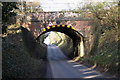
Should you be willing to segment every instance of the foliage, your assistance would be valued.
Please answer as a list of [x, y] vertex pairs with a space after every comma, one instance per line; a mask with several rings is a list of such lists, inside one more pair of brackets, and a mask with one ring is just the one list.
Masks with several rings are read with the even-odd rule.
[[89, 12], [90, 13], [94, 16], [91, 17], [93, 18], [100, 22], [101, 25], [103, 29], [107, 28], [105, 27], [110, 27], [108, 26], [104, 25], [106, 24], [110, 23], [108, 24], [112, 26], [110, 26], [111, 28], [116, 28], [117, 30], [118, 26], [118, 23], [120, 20], [118, 17], [119, 16], [118, 13], [119, 15], [118, 7], [119, 9], [118, 2], [108, 2], [110, 3], [106, 2], [98, 2], [96, 3], [90, 3], [85, 5], [85, 7], [83, 7], [80, 11], [81, 14], [86, 13], [86, 16]]
[[89, 54], [85, 56], [83, 57], [85, 58], [80, 58], [80, 60], [81, 60], [85, 63], [92, 64], [96, 64], [98, 68], [99, 67], [100, 67], [102, 72], [108, 72], [114, 75], [120, 75], [117, 73], [119, 73], [118, 69], [120, 69], [119, 63], [120, 65], [119, 59], [118, 44], [116, 40], [116, 36], [113, 35], [117, 35], [117, 32], [114, 30], [108, 30], [110, 31], [105, 31], [105, 33], [101, 35], [99, 39], [99, 43], [97, 47], [98, 47], [98, 50], [95, 55], [91, 55]]
[[94, 18], [95, 24], [91, 24], [91, 26], [94, 26], [91, 29], [91, 35], [88, 40], [90, 44], [89, 49], [91, 49], [91, 52], [88, 52], [88, 55], [87, 55], [83, 58], [80, 59], [84, 61], [82, 62], [86, 62], [92, 64], [97, 64], [97, 66], [103, 68], [105, 72], [108, 71], [114, 74], [117, 74], [118, 76], [118, 69], [120, 69], [120, 65], [119, 67], [120, 62], [117, 60], [119, 60], [118, 58], [120, 57], [118, 51], [118, 42], [120, 39], [119, 40], [118, 35], [120, 35], [118, 26], [119, 26], [120, 19], [119, 15], [119, 11], [118, 8], [119, 10], [118, 2], [99, 2], [95, 3], [91, 3], [87, 4], [82, 8], [78, 10], [80, 10], [80, 14], [85, 14], [85, 16], [83, 15], [81, 15], [85, 18], [86, 18], [86, 15], [91, 14], [91, 19]]
[[73, 53], [72, 55], [73, 51], [73, 43], [72, 39], [68, 36], [62, 33], [61, 37], [62, 41], [58, 44], [57, 45], [61, 48], [65, 55], [69, 57], [69, 58], [73, 58]]
[[7, 28], [6, 24], [10, 23], [9, 22], [9, 18], [15, 16], [16, 16], [16, 12], [14, 12], [14, 10], [19, 8], [16, 6], [16, 2], [2, 2], [2, 25], [3, 23], [2, 30], [2, 34], [7, 33]]
[[109, 73], [118, 75], [118, 69], [120, 68], [119, 65], [119, 58], [118, 60], [119, 56], [117, 45], [117, 41], [115, 41], [115, 36], [113, 36], [117, 34], [117, 31], [116, 33], [114, 29], [114, 31], [112, 30], [109, 31], [106, 31], [105, 34], [100, 36], [99, 40], [98, 49], [97, 53], [93, 56], [89, 54], [90, 55], [87, 55], [83, 58], [79, 59], [82, 60], [84, 62], [86, 62], [92, 64], [96, 64], [98, 68], [99, 67], [103, 68], [102, 71], [103, 72], [111, 72]]
[[9, 17], [16, 16], [16, 12], [15, 14], [14, 9], [18, 9], [17, 5], [16, 7], [16, 2], [2, 2], [2, 6], [3, 4], [2, 9], [2, 19], [3, 23], [7, 23]]
[[26, 12], [36, 12], [34, 13], [39, 12], [44, 10], [42, 9], [39, 2], [26, 2], [28, 3], [23, 3], [23, 4], [25, 8], [23, 9], [26, 9]]
[[34, 78], [32, 77], [38, 78], [43, 77], [44, 71], [45, 73], [44, 69], [47, 67], [43, 64], [45, 64], [42, 59], [36, 59], [30, 56], [30, 55], [27, 51], [26, 47], [24, 46], [24, 42], [21, 35], [22, 35], [20, 27], [20, 25], [16, 24], [12, 25], [14, 24], [8, 26], [8, 33], [9, 35], [4, 36], [4, 40], [2, 42], [2, 54], [3, 52], [2, 57], [2, 77], [5, 78], [9, 77], [10, 78]]

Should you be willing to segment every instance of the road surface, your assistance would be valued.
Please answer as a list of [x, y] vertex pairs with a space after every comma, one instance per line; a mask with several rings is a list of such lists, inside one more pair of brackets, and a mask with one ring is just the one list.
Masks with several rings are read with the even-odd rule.
[[95, 71], [90, 69], [91, 68], [87, 68], [87, 67], [82, 65], [82, 64], [77, 63], [72, 60], [69, 60], [63, 53], [59, 48], [60, 47], [58, 47], [53, 44], [49, 45], [48, 46], [48, 51], [47, 56], [49, 63], [47, 67], [47, 72], [46, 77], [49, 78], [82, 78], [86, 79], [93, 78], [104, 78], [104, 76], [101, 76], [103, 75]]

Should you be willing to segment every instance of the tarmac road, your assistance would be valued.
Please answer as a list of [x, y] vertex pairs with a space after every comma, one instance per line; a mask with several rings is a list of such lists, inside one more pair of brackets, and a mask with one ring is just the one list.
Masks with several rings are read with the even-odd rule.
[[82, 64], [77, 63], [72, 60], [69, 60], [63, 53], [60, 49], [60, 48], [53, 44], [49, 45], [48, 46], [48, 51], [47, 56], [49, 64], [48, 65], [46, 77], [49, 78], [81, 78], [85, 79], [94, 78], [105, 78], [104, 76], [96, 71], [91, 69], [87, 67], [82, 65]]

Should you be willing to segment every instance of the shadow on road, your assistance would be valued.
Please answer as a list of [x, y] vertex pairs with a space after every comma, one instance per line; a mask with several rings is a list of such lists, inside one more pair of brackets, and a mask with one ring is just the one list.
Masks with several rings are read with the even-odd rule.
[[[59, 48], [60, 47], [56, 47], [58, 46], [51, 44], [53, 45], [48, 45], [48, 49], [47, 52], [48, 50], [47, 56], [49, 64], [48, 68], [47, 69], [47, 70], [49, 73], [46, 74], [49, 75], [51, 74], [51, 76], [45, 76], [48, 78], [81, 78], [85, 79], [98, 78], [107, 78], [107, 77], [101, 74], [94, 70], [92, 70], [92, 69], [85, 66], [83, 66], [83, 65], [73, 61], [74, 60], [69, 60], [69, 58], [67, 58]], [[51, 72], [49, 72], [50, 70]]]

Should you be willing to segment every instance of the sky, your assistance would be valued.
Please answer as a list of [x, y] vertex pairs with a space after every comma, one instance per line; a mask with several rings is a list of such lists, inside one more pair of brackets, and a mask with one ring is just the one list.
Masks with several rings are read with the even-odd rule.
[[44, 41], [45, 44], [50, 44], [50, 42], [49, 35]]
[[78, 7], [78, 3], [80, 3], [80, 0], [41, 0], [40, 4], [41, 2], [41, 7], [42, 7], [44, 11], [59, 11], [63, 10], [76, 9]]
[[103, 2], [104, 1], [108, 2], [117, 1], [115, 0], [26, 0], [24, 1], [34, 2], [32, 1], [37, 1], [38, 2], [39, 1], [42, 9], [44, 9], [42, 10], [47, 12], [48, 11], [56, 11], [69, 10], [77, 9], [78, 7], [83, 6], [84, 3], [87, 2], [92, 2], [90, 1], [95, 2]]

